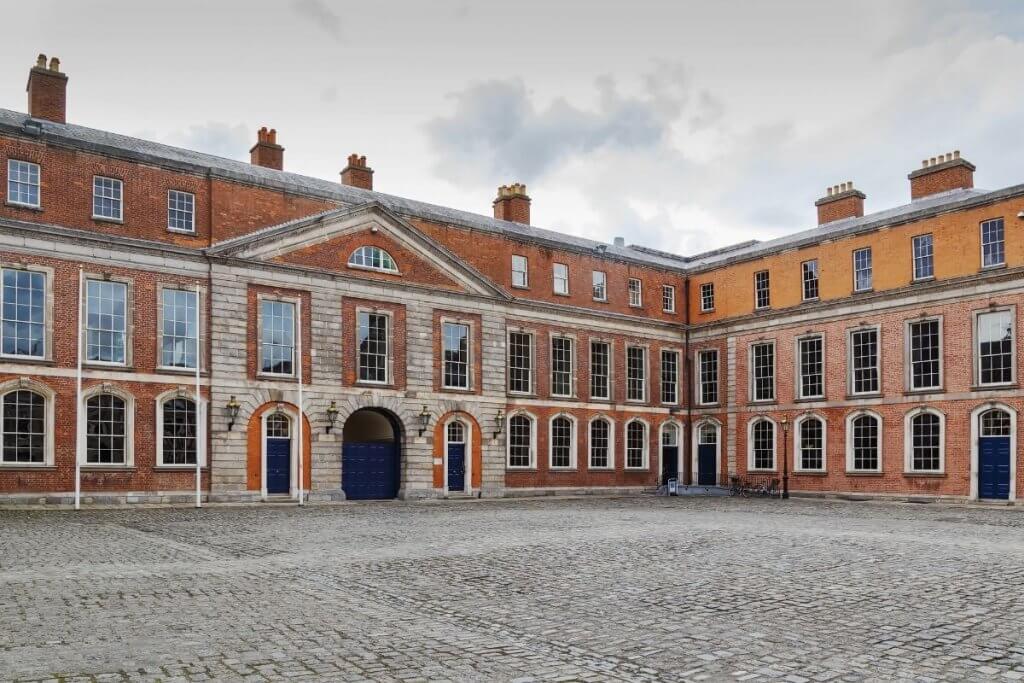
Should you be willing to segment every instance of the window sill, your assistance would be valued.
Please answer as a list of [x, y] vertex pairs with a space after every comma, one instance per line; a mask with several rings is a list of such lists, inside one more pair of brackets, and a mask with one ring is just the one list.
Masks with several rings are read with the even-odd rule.
[[0, 362], [8, 362], [21, 364], [44, 365], [51, 366], [55, 365], [55, 361], [50, 358], [2, 354], [4, 355], [0, 355]]
[[752, 399], [749, 401], [749, 405], [758, 406], [768, 406], [777, 405], [777, 399]]
[[715, 312], [715, 308], [712, 308], [708, 309], [701, 309], [700, 312], [702, 314], [708, 314], [713, 313]]
[[353, 386], [374, 389], [391, 389], [396, 388], [394, 384], [387, 382], [372, 382], [359, 380], [354, 383]]
[[52, 464], [42, 463], [12, 463], [0, 463], [0, 471], [52, 471], [57, 470], [57, 466]]
[[756, 306], [754, 310], [757, 312], [766, 311], [771, 310], [771, 306], [764, 306], [758, 307]]
[[133, 465], [103, 465], [93, 464], [85, 465], [83, 464], [81, 468], [81, 472], [135, 472], [137, 468]]
[[677, 314], [675, 310], [662, 309], [663, 314], [673, 315]]
[[821, 395], [822, 396], [800, 397], [794, 399], [794, 403], [810, 403], [821, 402], [826, 400], [825, 396]]
[[871, 393], [851, 394], [847, 394], [845, 397], [846, 400], [872, 399], [882, 398], [883, 396], [882, 392], [872, 392]]
[[903, 472], [904, 478], [944, 478], [947, 476], [945, 472]]
[[1008, 268], [1006, 263], [1001, 263], [985, 266], [981, 266], [980, 271], [981, 272], [995, 271], [1004, 269]]
[[1015, 382], [1010, 383], [981, 385], [971, 385], [970, 390], [974, 392], [993, 391], [1019, 388], [1019, 385]]
[[297, 382], [297, 378], [294, 374], [292, 375], [257, 373], [256, 375], [256, 379], [261, 380], [278, 381]]
[[506, 469], [507, 471], [516, 472], [536, 472], [538, 468], [534, 467], [528, 467], [508, 466], [507, 464]]
[[105, 223], [110, 223], [122, 225], [124, 224], [124, 218], [116, 218], [100, 216], [94, 215], [91, 217], [93, 221]]
[[845, 472], [846, 476], [859, 477], [880, 477], [885, 475], [882, 471], [852, 471], [848, 470]]
[[578, 397], [573, 395], [568, 395], [550, 394], [549, 397], [550, 399], [555, 400], [567, 401], [578, 400]]
[[528, 285], [516, 285], [514, 284], [509, 286], [513, 289], [527, 291], [530, 289]]
[[508, 397], [517, 398], [523, 398], [534, 399], [538, 398], [538, 394], [534, 392], [525, 392], [507, 391], [506, 394]]
[[939, 387], [916, 389], [908, 389], [904, 390], [903, 395], [907, 396], [918, 395], [924, 395], [942, 393], [946, 393], [943, 387], [939, 386]]
[[40, 205], [34, 205], [19, 203], [20, 202], [5, 201], [5, 206], [37, 212], [41, 213], [44, 211]]
[[[159, 366], [154, 369], [158, 372], [167, 374], [184, 375], [194, 377], [195, 373], [195, 368], [187, 368], [163, 366]], [[200, 374], [202, 377], [205, 373], [205, 370], [200, 369]]]
[[624, 472], [646, 472], [650, 471], [650, 467], [624, 467]]
[[577, 467], [552, 467], [554, 466], [548, 468], [549, 472], [554, 473], [573, 473], [577, 471]]
[[[194, 472], [196, 468], [194, 464], [192, 465], [155, 465], [153, 468], [154, 471], [165, 471], [169, 472], [176, 471]], [[200, 470], [204, 472], [208, 470], [207, 465], [201, 465]]]
[[571, 296], [569, 292], [561, 292], [553, 291], [553, 296], [565, 297], [567, 298]]
[[820, 301], [820, 297], [814, 297], [812, 298], [803, 298], [801, 302], [802, 303], [816, 303]]
[[874, 292], [873, 286], [869, 288], [861, 289], [857, 289], [853, 290], [853, 294], [856, 295], [869, 294]]
[[721, 404], [719, 402], [709, 403], [704, 403], [696, 402], [695, 407], [699, 409], [716, 409], [721, 407]]
[[475, 391], [474, 387], [463, 387], [441, 386], [439, 391], [452, 393], [469, 394], [474, 393]]
[[642, 304], [632, 304], [632, 303], [628, 305], [629, 308], [638, 309], [642, 309], [644, 308]]
[[769, 469], [749, 468], [747, 471], [748, 474], [778, 474], [778, 469]]
[[194, 236], [197, 234], [195, 229], [189, 230], [173, 228], [168, 227], [166, 232], [177, 234], [187, 235]]
[[104, 370], [120, 372], [133, 372], [137, 369], [132, 365], [97, 362], [91, 362], [85, 361], [82, 365], [84, 369]]
[[626, 399], [624, 402], [628, 404], [635, 405], [646, 405], [648, 401], [641, 399]]
[[376, 268], [369, 266], [356, 265], [347, 263], [346, 266], [348, 269], [369, 272], [375, 272], [389, 275], [402, 276], [401, 272], [397, 270], [392, 270], [381, 268]]
[[587, 471], [596, 472], [614, 472], [615, 468], [612, 466], [600, 466], [602, 467], [594, 466], [588, 466]]
[[935, 280], [935, 276], [926, 276], [928, 277], [914, 278], [912, 279], [911, 284], [915, 284], [931, 282]]
[[593, 298], [592, 301], [596, 303], [608, 304], [608, 299], [606, 298], [599, 299], [597, 298]]
[[612, 399], [608, 396], [600, 397], [596, 397], [591, 395], [589, 398], [589, 402], [606, 403], [612, 403]]
[[824, 477], [828, 475], [828, 471], [814, 470], [797, 470], [792, 473], [792, 476], [805, 476], [820, 477]]

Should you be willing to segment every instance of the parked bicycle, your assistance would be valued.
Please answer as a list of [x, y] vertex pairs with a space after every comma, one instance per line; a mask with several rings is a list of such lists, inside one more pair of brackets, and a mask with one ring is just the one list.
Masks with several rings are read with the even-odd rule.
[[752, 495], [768, 497], [778, 497], [780, 494], [780, 479], [769, 477], [746, 477], [732, 476], [730, 479], [730, 494], [734, 496], [750, 497]]

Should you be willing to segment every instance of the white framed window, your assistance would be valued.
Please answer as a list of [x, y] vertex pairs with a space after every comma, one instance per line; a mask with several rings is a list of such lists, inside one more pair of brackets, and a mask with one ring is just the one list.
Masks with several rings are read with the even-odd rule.
[[295, 352], [295, 311], [296, 307], [295, 302], [269, 299], [261, 299], [260, 304], [260, 373], [267, 375], [292, 376], [295, 374], [294, 360]]
[[576, 421], [571, 415], [560, 414], [553, 416], [549, 424], [549, 468], [554, 469], [576, 469]]
[[33, 382], [14, 380], [4, 384], [0, 392], [0, 408], [2, 415], [0, 422], [0, 466], [44, 466], [53, 464], [53, 391], [44, 391]]
[[981, 235], [982, 267], [985, 268], [1001, 266], [1005, 264], [1004, 222], [1002, 218], [983, 221], [980, 226]]
[[94, 391], [89, 393], [84, 397], [85, 407], [85, 419], [86, 465], [91, 466], [131, 466], [133, 462], [133, 435], [134, 401], [130, 396], [117, 391], [105, 390], [101, 386]]
[[922, 390], [939, 389], [942, 385], [942, 329], [941, 318], [906, 321], [908, 386], [909, 390]]
[[45, 358], [47, 349], [46, 326], [47, 308], [46, 273], [38, 271], [3, 267], [0, 271], [0, 334], [0, 353], [5, 356], [12, 356], [34, 358]]
[[470, 325], [462, 323], [448, 322], [442, 322], [442, 349], [443, 359], [442, 384], [444, 388], [469, 389], [471, 385], [470, 376], [471, 343], [470, 339], [471, 331]]
[[533, 392], [533, 334], [525, 332], [510, 332], [508, 340], [508, 389], [509, 393], [529, 394]]
[[195, 233], [195, 197], [192, 193], [176, 190], [168, 190], [168, 207], [167, 224], [168, 230], [176, 232]]
[[611, 346], [609, 342], [597, 340], [592, 340], [590, 346], [590, 399], [611, 399], [610, 391], [611, 367], [610, 363], [611, 355]]
[[875, 394], [880, 392], [880, 376], [881, 354], [879, 326], [848, 330], [848, 360], [849, 366], [848, 387], [851, 395]]
[[642, 402], [646, 400], [646, 374], [647, 352], [646, 348], [639, 346], [626, 346], [626, 352], [627, 390], [626, 397], [628, 401]]
[[872, 251], [870, 247], [853, 250], [854, 291], [859, 292], [872, 290], [873, 286], [873, 266]]
[[848, 472], [862, 472], [877, 473], [882, 471], [882, 438], [883, 422], [881, 416], [871, 411], [865, 410], [859, 410], [849, 414], [846, 419], [846, 468]]
[[357, 359], [358, 381], [363, 383], [382, 384], [389, 384], [390, 318], [388, 314], [366, 311], [357, 311], [357, 334], [358, 354]]
[[512, 255], [511, 262], [511, 282], [513, 287], [518, 288], [528, 288], [529, 284], [528, 269], [528, 261], [525, 256], [517, 255]]
[[166, 287], [161, 289], [160, 360], [160, 367], [182, 369], [194, 369], [198, 361], [198, 346], [199, 336], [197, 326], [197, 294], [195, 290], [188, 290]]
[[556, 335], [551, 337], [551, 396], [570, 397], [574, 395], [574, 341], [571, 337]]
[[679, 352], [674, 350], [662, 350], [660, 355], [661, 361], [661, 372], [660, 395], [662, 404], [677, 404], [679, 400], [678, 384], [679, 372]]
[[638, 417], [626, 423], [625, 434], [626, 443], [625, 460], [625, 468], [632, 470], [649, 469], [648, 425]]
[[528, 413], [519, 412], [513, 414], [508, 418], [507, 465], [509, 469], [529, 469], [535, 467], [536, 441], [535, 418]]
[[123, 217], [123, 184], [121, 180], [99, 176], [93, 176], [93, 218], [98, 219], [121, 221]]
[[816, 334], [797, 338], [798, 370], [799, 375], [797, 384], [798, 398], [804, 399], [811, 398], [819, 398], [824, 396], [824, 337], [820, 334]]
[[634, 307], [642, 307], [642, 281], [637, 278], [629, 278], [628, 283], [629, 306]]
[[128, 287], [126, 283], [113, 281], [88, 279], [86, 283], [86, 362], [115, 365], [127, 365], [128, 333]]
[[700, 290], [701, 312], [708, 312], [713, 311], [715, 307], [714, 288], [714, 283], [702, 283], [700, 286]]
[[827, 429], [826, 422], [823, 418], [813, 414], [799, 416], [794, 422], [794, 452], [796, 456], [795, 471], [816, 472], [826, 472], [827, 436]]
[[758, 271], [754, 274], [755, 296], [755, 309], [764, 309], [770, 307], [770, 285], [769, 270]]
[[592, 271], [592, 296], [595, 301], [607, 302], [607, 276], [605, 272], [601, 271]]
[[12, 159], [8, 159], [7, 188], [7, 202], [11, 204], [35, 208], [39, 208], [41, 204], [40, 193], [40, 166], [35, 163]]
[[765, 417], [758, 417], [751, 420], [748, 424], [748, 471], [774, 471], [776, 467], [776, 426], [774, 421]]
[[750, 345], [750, 391], [751, 401], [771, 401], [775, 399], [775, 377], [774, 342], [761, 342]]
[[675, 313], [676, 309], [676, 304], [675, 287], [671, 285], [662, 285], [662, 311], [668, 313]]
[[569, 272], [567, 264], [553, 263], [553, 290], [555, 294], [562, 295], [569, 295]]
[[599, 415], [591, 420], [589, 426], [589, 469], [614, 469], [614, 425], [610, 420]]
[[347, 265], [354, 268], [364, 269], [395, 274], [399, 272], [396, 263], [390, 254], [380, 247], [369, 245], [364, 245], [353, 251], [348, 260]]
[[1015, 347], [1014, 323], [1014, 309], [978, 311], [974, 315], [975, 326], [975, 380], [978, 386], [988, 386], [1010, 384], [1014, 382], [1016, 374], [1014, 347]]
[[930, 233], [913, 237], [912, 244], [913, 268], [913, 276], [914, 280], [930, 279], [934, 276], [933, 236]]
[[815, 259], [802, 262], [801, 266], [802, 278], [802, 297], [804, 301], [815, 300], [819, 299], [819, 284], [818, 261]]
[[197, 444], [197, 427], [198, 423], [195, 396], [182, 391], [171, 391], [157, 398], [158, 451], [157, 464], [163, 467], [180, 467], [195, 466], [198, 453]]
[[719, 400], [718, 381], [718, 349], [705, 349], [698, 352], [697, 356], [698, 386], [698, 393], [697, 400], [700, 405], [710, 405], [717, 404]]
[[930, 408], [923, 407], [911, 411], [906, 415], [904, 440], [905, 450], [905, 471], [909, 473], [944, 473], [944, 435], [945, 419], [943, 413]]

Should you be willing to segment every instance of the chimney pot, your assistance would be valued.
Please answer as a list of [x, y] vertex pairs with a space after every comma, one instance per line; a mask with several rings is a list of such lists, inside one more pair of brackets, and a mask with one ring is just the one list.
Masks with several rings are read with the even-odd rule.
[[614, 246], [619, 247], [624, 247], [625, 245], [625, 240], [622, 236], [618, 236], [614, 238], [613, 242]]
[[283, 158], [284, 148], [276, 143], [276, 130], [272, 129], [268, 131], [268, 127], [264, 126], [257, 130], [257, 142], [250, 150], [251, 164], [277, 170], [283, 170]]
[[518, 182], [513, 182], [512, 184], [499, 186], [496, 198], [493, 203], [494, 218], [530, 225], [530, 207], [531, 199], [526, 193], [526, 185]]
[[973, 164], [962, 158], [959, 149], [931, 158], [922, 164], [922, 168], [915, 170], [908, 175], [911, 185], [911, 199], [914, 200], [957, 189], [969, 189], [974, 187], [973, 174], [976, 168]]
[[855, 189], [853, 181], [846, 181], [827, 188], [826, 195], [815, 202], [818, 215], [818, 224], [822, 225], [846, 218], [864, 216], [864, 200], [867, 195]]
[[353, 153], [348, 156], [348, 164], [341, 172], [341, 182], [343, 185], [361, 188], [367, 190], [373, 190], [373, 170], [367, 166], [366, 156]]
[[55, 57], [51, 59], [49, 68], [47, 68], [47, 58], [45, 54], [39, 53], [36, 64], [30, 71], [26, 89], [28, 97], [28, 113], [34, 118], [43, 119], [60, 123], [66, 123], [66, 100], [67, 76], [59, 71], [60, 61]]

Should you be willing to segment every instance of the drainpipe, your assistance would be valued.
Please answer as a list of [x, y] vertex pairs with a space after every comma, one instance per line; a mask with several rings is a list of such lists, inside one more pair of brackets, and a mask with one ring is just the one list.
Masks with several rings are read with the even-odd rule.
[[693, 439], [692, 404], [694, 393], [692, 383], [693, 370], [690, 349], [690, 279], [688, 275], [684, 280], [684, 298], [685, 304], [684, 327], [684, 348], [686, 387], [687, 394], [686, 401], [686, 413], [687, 417], [684, 442], [682, 450], [684, 454], [684, 485], [688, 486], [692, 485], [692, 460], [691, 451]]

